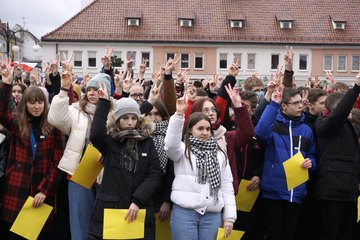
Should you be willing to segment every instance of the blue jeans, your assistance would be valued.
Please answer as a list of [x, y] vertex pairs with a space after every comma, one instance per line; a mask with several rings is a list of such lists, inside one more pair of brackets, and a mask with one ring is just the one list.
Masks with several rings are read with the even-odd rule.
[[71, 237], [72, 240], [88, 240], [88, 229], [90, 221], [92, 211], [96, 195], [96, 190], [94, 186], [89, 190], [74, 182], [69, 181], [68, 188], [69, 210]]
[[218, 228], [221, 227], [222, 221], [221, 216], [221, 212], [206, 212], [203, 216], [194, 210], [190, 209], [183, 208], [175, 204], [174, 203], [172, 211], [170, 223], [172, 240], [215, 240], [217, 235]]

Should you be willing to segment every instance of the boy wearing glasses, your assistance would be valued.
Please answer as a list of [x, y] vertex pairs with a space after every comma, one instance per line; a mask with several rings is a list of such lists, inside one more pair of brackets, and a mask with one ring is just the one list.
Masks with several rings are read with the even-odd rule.
[[265, 148], [264, 165], [261, 184], [262, 196], [265, 208], [265, 220], [267, 240], [290, 240], [294, 239], [294, 234], [300, 212], [300, 205], [306, 193], [306, 183], [288, 191], [287, 186], [283, 163], [284, 162], [300, 151], [304, 157], [304, 161], [301, 165], [301, 168], [315, 170], [315, 142], [312, 130], [304, 121], [303, 105], [303, 101], [300, 94], [296, 89], [279, 87], [273, 94], [270, 102], [261, 117], [256, 127], [255, 132], [256, 136]]

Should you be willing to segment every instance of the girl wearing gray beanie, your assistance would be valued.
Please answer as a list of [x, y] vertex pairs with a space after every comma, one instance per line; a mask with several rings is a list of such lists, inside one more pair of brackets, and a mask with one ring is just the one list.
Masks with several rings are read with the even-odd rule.
[[[109, 115], [111, 104], [105, 87], [99, 89], [99, 95], [100, 99], [97, 106], [90, 133], [90, 139], [93, 144], [101, 153], [103, 157], [104, 172], [101, 186], [97, 196], [92, 214], [89, 230], [89, 239], [102, 239], [103, 233], [103, 216], [105, 208], [116, 209], [129, 209], [124, 219], [130, 222], [135, 221], [139, 209], [146, 209], [145, 228], [144, 239], [155, 239], [155, 226], [154, 209], [152, 199], [153, 194], [160, 184], [160, 168], [158, 156], [152, 139], [149, 137], [154, 128], [150, 121], [145, 118], [141, 118], [139, 106], [136, 101], [130, 98], [122, 98], [116, 104], [114, 113]], [[108, 126], [105, 125], [108, 119]]]

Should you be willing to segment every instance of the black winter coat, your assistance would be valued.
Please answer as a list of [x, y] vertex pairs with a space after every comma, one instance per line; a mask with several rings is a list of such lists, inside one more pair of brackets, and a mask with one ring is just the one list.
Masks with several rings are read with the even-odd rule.
[[106, 134], [106, 123], [107, 117], [110, 107], [110, 102], [106, 100], [101, 99], [98, 103], [92, 124], [90, 135], [90, 139], [93, 145], [100, 151], [103, 156], [104, 173], [100, 189], [95, 202], [89, 229], [89, 234], [101, 237], [103, 228], [103, 214], [105, 208], [120, 209], [128, 209], [132, 202], [142, 209], [147, 208], [145, 224], [145, 236], [148, 234], [146, 229], [150, 227], [154, 234], [155, 220], [153, 210], [153, 203], [152, 198], [154, 193], [160, 184], [160, 169], [158, 157], [153, 141], [150, 137], [137, 141], [139, 161], [135, 172], [129, 172], [121, 166], [120, 161], [121, 154], [124, 143], [114, 140], [111, 136]]
[[318, 146], [319, 160], [316, 189], [316, 199], [320, 200], [343, 201], [357, 201], [358, 193], [358, 186], [360, 178], [360, 167], [359, 144], [356, 134], [353, 127], [347, 118], [352, 109], [357, 98], [360, 92], [360, 87], [356, 85], [349, 90], [339, 102], [334, 110], [327, 116], [320, 117], [316, 123], [317, 140]]

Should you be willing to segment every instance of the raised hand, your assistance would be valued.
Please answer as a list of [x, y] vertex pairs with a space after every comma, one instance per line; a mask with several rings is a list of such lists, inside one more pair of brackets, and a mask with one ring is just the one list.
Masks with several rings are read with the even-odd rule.
[[180, 56], [176, 53], [175, 52], [174, 59], [169, 58], [166, 64], [165, 65], [165, 74], [170, 75], [175, 70], [176, 66], [180, 59]]
[[64, 59], [65, 59], [62, 63], [62, 69], [63, 67], [62, 71], [67, 71], [71, 73], [72, 73], [72, 66], [71, 61], [73, 57], [73, 55], [67, 56], [66, 55], [64, 52], [62, 54]]
[[120, 72], [122, 73], [116, 74], [115, 73], [114, 80], [115, 88], [122, 88], [123, 86], [123, 82], [126, 76], [126, 72], [124, 71]]
[[132, 56], [132, 52], [128, 52], [127, 55], [127, 71], [131, 72], [132, 70], [133, 64], [134, 64]]
[[276, 89], [273, 93], [271, 99], [273, 101], [279, 104], [281, 104], [283, 91], [284, 87], [285, 86], [281, 85], [280, 86], [276, 88]]
[[186, 78], [188, 73], [188, 69], [183, 69], [185, 70], [180, 70], [177, 74], [177, 82], [179, 83], [183, 83], [185, 79]]
[[152, 78], [151, 80], [153, 84], [154, 85], [158, 84], [157, 83], [160, 79], [159, 80], [160, 76], [160, 72], [156, 72], [156, 71], [152, 73]]
[[111, 57], [113, 52], [113, 48], [110, 49], [110, 51], [108, 47], [106, 47], [106, 51], [105, 53], [101, 59], [102, 62], [104, 67], [107, 69], [109, 69], [111, 65]]
[[285, 69], [288, 71], [292, 71], [293, 65], [293, 56], [292, 47], [286, 46], [286, 52], [284, 56], [285, 65]]
[[333, 84], [335, 81], [333, 74], [332, 75], [331, 71], [325, 71], [326, 73], [326, 80], [328, 84], [329, 85]]
[[128, 92], [128, 91], [132, 85], [133, 83], [133, 81], [131, 77], [131, 72], [126, 72], [126, 76], [124, 80], [123, 81], [123, 87], [124, 91]]
[[238, 108], [242, 107], [241, 98], [239, 93], [239, 89], [237, 88], [232, 88], [231, 84], [229, 82], [228, 86], [225, 86], [225, 88], [232, 102], [234, 107], [237, 108]]
[[210, 92], [214, 93], [218, 93], [217, 92], [219, 88], [218, 87], [218, 83], [219, 75], [217, 74], [213, 74], [211, 80], [209, 82], [209, 88]]
[[8, 58], [3, 61], [0, 62], [1, 69], [2, 75], [2, 81], [7, 84], [11, 84], [12, 83], [14, 68], [15, 67], [11, 65], [12, 61], [12, 59], [10, 58]]
[[309, 90], [302, 90], [301, 93], [302, 100], [303, 102], [303, 106], [304, 108], [308, 107], [310, 103], [308, 99], [309, 94]]
[[187, 106], [186, 102], [184, 98], [184, 97], [177, 99], [176, 104], [176, 110], [177, 114], [182, 116], [186, 110]]
[[275, 77], [277, 82], [281, 83], [284, 75], [283, 68], [283, 66], [278, 65], [277, 68], [276, 75]]
[[103, 84], [99, 83], [98, 93], [99, 97], [100, 98], [109, 100], [109, 97], [106, 85], [104, 82]]
[[155, 102], [160, 96], [160, 94], [162, 86], [163, 83], [159, 83], [161, 84], [157, 87], [156, 85], [153, 85], [150, 91], [148, 99], [148, 102], [153, 105]]
[[239, 58], [238, 60], [235, 56], [233, 60], [233, 61], [228, 70], [228, 74], [234, 77], [236, 77], [239, 71]]
[[142, 76], [138, 78], [141, 79], [142, 79], [142, 78], [145, 73], [147, 62], [150, 60], [143, 58], [139, 68], [139, 75]]
[[194, 85], [190, 84], [188, 79], [186, 79], [185, 90], [185, 100], [188, 101], [188, 100], [195, 101], [196, 95], [196, 91], [193, 86]]

